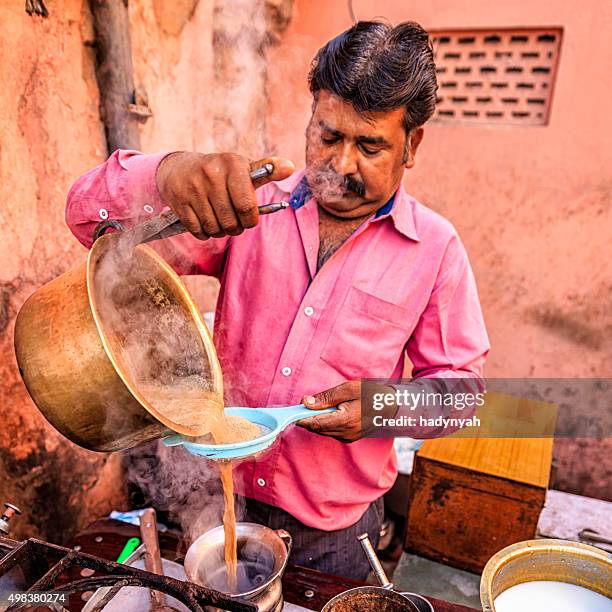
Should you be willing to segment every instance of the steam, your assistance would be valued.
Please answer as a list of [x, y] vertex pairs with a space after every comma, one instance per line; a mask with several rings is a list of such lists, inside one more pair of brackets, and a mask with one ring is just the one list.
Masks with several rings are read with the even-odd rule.
[[[108, 249], [101, 248], [102, 255], [95, 268], [94, 280], [95, 298], [103, 328], [115, 358], [134, 386], [156, 410], [172, 422], [190, 428], [204, 426], [203, 419], [211, 420], [217, 418], [222, 407], [222, 398], [212, 386], [211, 366], [206, 354], [205, 347], [189, 312], [179, 300], [169, 278], [155, 262], [141, 249], [135, 248], [130, 233], [110, 237]], [[107, 427], [115, 427], [117, 423], [107, 423]]]
[[197, 561], [196, 575], [192, 577], [196, 582], [226, 593], [245, 593], [264, 584], [274, 572], [276, 560], [272, 551], [263, 540], [253, 537], [238, 536], [238, 551], [237, 578], [235, 590], [230, 587], [225, 566], [222, 547], [207, 549], [207, 554], [200, 557]]
[[[134, 385], [155, 408], [173, 421], [189, 426], [205, 415], [197, 414], [197, 406], [201, 404], [203, 391], [213, 393], [210, 383], [210, 367], [193, 325], [173, 296], [165, 280], [149, 265], [127, 235], [119, 236], [97, 267], [95, 285], [100, 314], [114, 350]], [[234, 151], [256, 159], [266, 155], [267, 79], [265, 50], [268, 35], [264, 0], [231, 0], [231, 3], [216, 3], [214, 13], [214, 80], [228, 95], [219, 97], [213, 105], [212, 132], [216, 150]], [[131, 453], [132, 465], [128, 468], [127, 479], [139, 487], [151, 505], [170, 514], [182, 527], [187, 538], [192, 541], [205, 531], [221, 523], [224, 505], [218, 465], [193, 456], [180, 448], [170, 448], [154, 443], [144, 455], [142, 447]], [[190, 265], [200, 246], [194, 237], [186, 235], [153, 244], [163, 257], [183, 273], [191, 273]], [[242, 375], [225, 388], [229, 405], [249, 405], [249, 381]], [[125, 198], [134, 198], [130, 210], [140, 210], [151, 194], [130, 192]], [[114, 433], [122, 424], [108, 419], [106, 429]], [[222, 240], [207, 242], [212, 253]]]
[[313, 168], [307, 170], [307, 175], [308, 183], [313, 195], [318, 202], [332, 202], [340, 200], [352, 195], [364, 198], [366, 191], [365, 183], [349, 175], [341, 175], [328, 165], [321, 168]]
[[[168, 421], [192, 429], [195, 436], [209, 431], [217, 442], [232, 442], [231, 436], [256, 437], [260, 432], [256, 425], [224, 418], [223, 398], [217, 389], [212, 389], [212, 368], [200, 333], [171, 278], [146, 250], [134, 245], [131, 232], [110, 237], [95, 252], [100, 256], [94, 269], [94, 292], [100, 318], [113, 355], [136, 389]], [[131, 453], [131, 464], [128, 468], [127, 479], [141, 490], [148, 504], [169, 514], [170, 518], [180, 525], [187, 541], [191, 543], [204, 532], [221, 523], [224, 517], [228, 542], [232, 542], [235, 510], [231, 468], [224, 471], [227, 500], [224, 499], [219, 466], [188, 453], [182, 447], [168, 448], [158, 441], [147, 454], [138, 449]], [[117, 418], [109, 416], [106, 427], [109, 432], [116, 433]], [[226, 560], [235, 553], [230, 545]]]
[[[215, 527], [221, 525], [224, 508], [223, 494], [218, 465], [190, 454], [181, 447], [165, 447], [162, 442], [157, 442], [152, 445], [150, 453], [131, 457], [132, 461], [127, 474], [129, 481], [137, 485], [143, 493], [148, 504], [163, 512], [167, 512], [171, 520], [179, 524], [189, 545], [202, 534]], [[243, 516], [244, 504], [236, 503], [236, 512], [238, 520]]]

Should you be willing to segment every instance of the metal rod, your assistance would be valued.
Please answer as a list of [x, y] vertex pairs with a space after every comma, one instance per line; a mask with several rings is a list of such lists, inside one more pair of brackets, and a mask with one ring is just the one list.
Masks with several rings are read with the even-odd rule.
[[580, 540], [587, 543], [602, 549], [608, 552], [612, 552], [612, 539], [590, 529], [586, 528], [580, 531], [578, 535]]
[[259, 214], [264, 215], [276, 212], [284, 209], [289, 207], [289, 203], [285, 201], [278, 201], [280, 202], [275, 202], [263, 205], [258, 207]]
[[[6, 547], [15, 547], [0, 562], [0, 577], [17, 565], [23, 570], [26, 581], [25, 592], [74, 592], [95, 591], [99, 588], [116, 586], [119, 582], [125, 586], [133, 586], [158, 589], [179, 601], [194, 612], [204, 612], [205, 606], [211, 606], [225, 610], [251, 612], [257, 612], [257, 606], [249, 601], [204, 587], [196, 584], [154, 574], [135, 568], [31, 538], [23, 542], [17, 542], [0, 537], [0, 543]], [[59, 575], [74, 567], [92, 569], [98, 573], [105, 574], [75, 580], [57, 585]], [[22, 604], [14, 604], [11, 608], [15, 609]]]
[[[100, 587], [89, 600], [86, 605], [88, 612], [99, 612], [118, 592], [122, 586], [114, 586], [110, 587]], [[145, 544], [140, 544], [122, 563], [125, 565], [129, 566], [134, 562], [142, 557], [145, 552]]]
[[252, 180], [257, 180], [261, 178], [264, 178], [272, 174], [274, 170], [274, 166], [270, 163], [266, 163], [261, 167], [249, 173]]
[[[164, 574], [159, 545], [157, 528], [156, 513], [153, 508], [147, 508], [140, 517], [140, 526], [141, 538], [145, 547], [145, 552], [144, 556], [145, 562], [145, 567], [147, 571], [163, 576]], [[152, 609], [164, 609], [166, 604], [165, 594], [157, 590], [151, 589], [151, 599]]]
[[382, 588], [389, 589], [393, 589], [393, 584], [389, 581], [387, 576], [374, 549], [367, 533], [364, 533], [357, 537], [361, 544], [368, 560]]

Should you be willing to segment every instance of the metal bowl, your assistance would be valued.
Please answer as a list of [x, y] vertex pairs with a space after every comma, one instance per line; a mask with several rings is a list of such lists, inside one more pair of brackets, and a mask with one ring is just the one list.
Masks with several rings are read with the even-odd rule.
[[414, 593], [406, 592], [401, 592], [401, 595], [408, 599], [415, 605], [419, 612], [434, 612], [433, 606], [429, 600], [422, 596]]
[[[260, 612], [280, 612], [283, 606], [282, 585], [281, 579], [291, 551], [292, 541], [290, 534], [284, 530], [273, 530], [265, 526], [253, 523], [239, 522], [236, 527], [239, 573], [238, 592], [227, 592], [226, 569], [224, 557], [225, 532], [222, 525], [204, 533], [193, 542], [186, 553], [184, 564], [186, 575], [190, 581], [208, 588], [224, 592], [234, 599], [246, 600], [257, 605]], [[240, 571], [241, 564], [250, 579], [249, 587], [241, 588]], [[252, 581], [253, 573], [258, 575], [257, 581]]]
[[369, 586], [350, 589], [337, 595], [325, 604], [321, 612], [419, 612], [419, 608], [408, 599], [401, 594], [392, 590], [381, 587]]
[[554, 581], [567, 583], [582, 587], [608, 597], [612, 597], [612, 555], [598, 548], [575, 542], [552, 539], [542, 539], [519, 542], [503, 549], [494, 555], [486, 564], [480, 581], [480, 595], [483, 612], [495, 612], [494, 601], [501, 593], [518, 584], [534, 581]]

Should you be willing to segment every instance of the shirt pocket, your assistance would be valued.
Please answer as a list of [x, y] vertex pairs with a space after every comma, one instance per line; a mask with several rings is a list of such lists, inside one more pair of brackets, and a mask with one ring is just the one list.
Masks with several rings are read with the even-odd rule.
[[409, 309], [368, 293], [356, 287], [352, 287], [338, 312], [329, 335], [321, 353], [321, 359], [348, 379], [371, 378], [385, 378], [391, 375], [400, 359], [411, 332], [414, 315]]

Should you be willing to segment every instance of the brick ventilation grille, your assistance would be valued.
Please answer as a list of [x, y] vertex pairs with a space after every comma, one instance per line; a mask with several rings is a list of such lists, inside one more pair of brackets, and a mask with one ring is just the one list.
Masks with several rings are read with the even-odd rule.
[[439, 88], [437, 108], [433, 120], [439, 123], [475, 123], [525, 125], [546, 125], [548, 120], [559, 56], [562, 31], [557, 28], [544, 29], [437, 31], [431, 33], [434, 48]]

